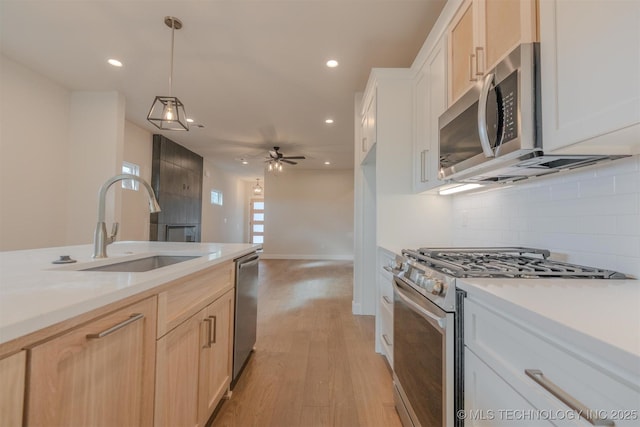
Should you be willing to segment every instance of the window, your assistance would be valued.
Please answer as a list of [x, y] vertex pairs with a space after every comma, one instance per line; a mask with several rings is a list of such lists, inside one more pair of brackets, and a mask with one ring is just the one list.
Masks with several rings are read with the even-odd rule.
[[211, 190], [211, 204], [223, 206], [223, 194], [221, 191], [217, 190]]
[[[129, 174], [133, 175], [140, 176], [140, 169], [139, 165], [132, 163], [127, 162], [123, 162], [122, 167], [122, 174]], [[139, 182], [132, 180], [123, 180], [121, 184], [122, 188], [131, 190], [138, 191], [139, 187]]]
[[263, 199], [251, 199], [251, 205], [250, 234], [250, 243], [260, 244], [264, 243], [264, 211], [265, 205]]

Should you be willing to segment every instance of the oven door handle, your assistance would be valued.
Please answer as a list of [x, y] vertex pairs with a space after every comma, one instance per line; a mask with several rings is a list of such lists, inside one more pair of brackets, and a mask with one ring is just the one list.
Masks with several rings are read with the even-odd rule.
[[397, 294], [408, 306], [421, 315], [434, 326], [442, 330], [446, 330], [446, 318], [442, 318], [432, 313], [425, 309], [415, 302], [408, 296], [406, 294], [397, 283], [396, 280], [403, 280], [396, 276], [395, 276], [392, 283]]

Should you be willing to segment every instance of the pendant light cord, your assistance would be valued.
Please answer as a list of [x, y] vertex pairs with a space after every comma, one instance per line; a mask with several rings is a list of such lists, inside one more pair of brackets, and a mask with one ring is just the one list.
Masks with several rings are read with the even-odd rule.
[[174, 46], [175, 21], [173, 17], [171, 19], [171, 51], [170, 72], [169, 82], [170, 86], [170, 91], [169, 95], [172, 96], [172, 86], [173, 68]]

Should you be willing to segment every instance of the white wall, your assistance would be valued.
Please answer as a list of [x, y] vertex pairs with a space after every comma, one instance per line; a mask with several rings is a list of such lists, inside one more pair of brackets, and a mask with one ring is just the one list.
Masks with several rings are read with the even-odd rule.
[[[140, 186], [139, 190], [135, 191], [123, 189], [119, 214], [120, 227], [119, 240], [149, 240], [150, 215], [146, 190]], [[126, 120], [124, 128], [124, 145], [123, 160], [132, 163], [137, 164], [140, 168], [140, 176], [151, 184], [152, 154], [153, 148], [152, 133]]]
[[64, 245], [66, 235], [67, 195], [67, 161], [69, 142], [69, 118], [70, 92], [64, 88], [14, 62], [5, 56], [0, 57], [0, 251]]
[[281, 173], [267, 173], [264, 180], [268, 191], [265, 196], [265, 229], [264, 258], [317, 259], [353, 259], [353, 170], [297, 170], [293, 167], [288, 167]]
[[[68, 190], [67, 233], [66, 244], [84, 244], [92, 242], [97, 220], [98, 192], [103, 183], [113, 176], [121, 173], [122, 158], [124, 146], [124, 131], [125, 101], [123, 96], [113, 91], [106, 92], [71, 92], [70, 125], [68, 160], [66, 171], [68, 175]], [[107, 194], [106, 216], [107, 232], [111, 229], [110, 224], [118, 220], [114, 214], [120, 203], [121, 192], [119, 185], [114, 184]]]
[[[233, 175], [216, 168], [205, 158], [204, 165], [202, 208], [202, 219], [201, 238], [202, 242], [231, 243], [242, 243], [246, 241], [247, 208], [246, 203], [246, 183]], [[210, 193], [215, 189], [223, 192], [223, 206], [212, 205]]]
[[537, 180], [490, 192], [453, 196], [453, 211], [452, 226], [455, 246], [527, 246], [552, 250], [555, 259], [564, 260], [573, 263], [615, 270], [640, 278], [640, 155], [561, 175], [541, 178]]
[[[141, 165], [143, 176], [150, 179], [151, 159], [151, 134], [127, 122], [125, 138], [124, 98], [116, 92], [73, 92], [15, 62], [5, 56], [0, 56], [0, 223], [0, 251], [91, 243], [97, 218], [97, 197], [100, 186], [108, 178], [120, 172], [122, 160], [126, 157]], [[149, 217], [146, 196], [126, 194], [120, 205], [121, 190], [117, 184], [108, 193], [107, 219], [111, 223], [115, 217], [121, 224], [120, 239], [147, 239]]]

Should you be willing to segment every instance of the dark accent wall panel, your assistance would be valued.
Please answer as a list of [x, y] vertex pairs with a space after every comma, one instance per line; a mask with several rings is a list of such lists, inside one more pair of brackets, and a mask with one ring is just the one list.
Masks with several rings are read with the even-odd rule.
[[152, 214], [150, 218], [150, 240], [161, 241], [167, 240], [167, 227], [175, 231], [171, 235], [180, 234], [175, 232], [176, 228], [185, 227], [185, 240], [201, 242], [202, 185], [203, 179], [203, 158], [197, 154], [161, 135], [154, 133], [153, 138], [152, 171], [152, 185], [161, 208], [161, 212]]

